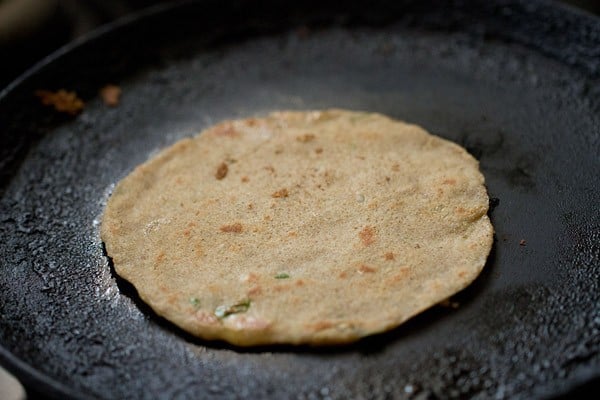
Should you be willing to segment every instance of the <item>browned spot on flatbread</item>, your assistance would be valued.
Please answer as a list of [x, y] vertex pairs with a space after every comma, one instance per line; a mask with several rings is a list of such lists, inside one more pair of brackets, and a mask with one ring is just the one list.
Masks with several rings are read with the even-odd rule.
[[313, 134], [308, 133], [296, 137], [297, 142], [306, 143], [313, 141], [315, 139], [315, 135]]
[[262, 294], [262, 288], [259, 286], [253, 286], [247, 293], [249, 297], [251, 297], [256, 296]]
[[335, 326], [335, 324], [329, 321], [320, 321], [310, 325], [308, 326], [313, 329], [315, 331], [319, 331], [327, 329], [329, 329]]
[[231, 123], [224, 123], [218, 125], [213, 128], [213, 131], [216, 136], [225, 137], [235, 137], [239, 136], [239, 132], [235, 130], [235, 129]]
[[214, 326], [219, 324], [219, 320], [218, 319], [214, 314], [201, 310], [198, 311], [194, 313], [197, 324], [203, 326]]
[[288, 284], [281, 284], [274, 287], [273, 286], [273, 291], [278, 292], [282, 292], [286, 291], [290, 289], [290, 285]]
[[401, 267], [398, 271], [391, 276], [388, 281], [393, 284], [405, 281], [410, 275], [410, 269], [406, 267]]
[[162, 251], [156, 256], [155, 261], [158, 263], [162, 262], [165, 258], [165, 253], [166, 252]]
[[365, 264], [360, 264], [357, 269], [358, 272], [362, 274], [365, 273], [372, 273], [376, 272], [376, 269]]
[[243, 226], [241, 223], [237, 222], [229, 225], [224, 225], [220, 227], [220, 231], [222, 232], [231, 233], [241, 233], [243, 230]]
[[323, 151], [323, 149], [319, 147], [320, 148], [316, 148], [315, 151], [316, 154], [321, 154]]
[[456, 183], [456, 179], [450, 178], [445, 179], [442, 183], [444, 184], [451, 185], [455, 185]]
[[390, 261], [394, 260], [395, 258], [395, 256], [393, 252], [387, 252], [384, 256], [385, 260]]
[[276, 198], [285, 198], [289, 196], [289, 193], [287, 188], [283, 188], [279, 190], [273, 193], [272, 193], [271, 197]]
[[368, 246], [374, 243], [376, 238], [375, 239], [376, 234], [374, 228], [371, 226], [365, 226], [359, 233], [358, 235], [362, 243], [366, 246]]
[[217, 180], [221, 180], [227, 176], [229, 170], [228, 165], [224, 162], [222, 162], [218, 167], [215, 173], [215, 177]]

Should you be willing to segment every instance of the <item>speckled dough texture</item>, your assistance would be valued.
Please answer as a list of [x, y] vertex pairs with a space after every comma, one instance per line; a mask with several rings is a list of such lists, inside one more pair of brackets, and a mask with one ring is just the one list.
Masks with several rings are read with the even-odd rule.
[[135, 285], [140, 297], [162, 316], [187, 331], [202, 338], [223, 340], [242, 346], [273, 344], [341, 344], [396, 327], [407, 319], [463, 289], [480, 274], [492, 245], [493, 229], [487, 215], [489, 201], [477, 161], [460, 146], [430, 134], [419, 127], [378, 114], [333, 109], [322, 111], [272, 113], [265, 117], [221, 122], [191, 139], [183, 139], [142, 164], [117, 185], [107, 204], [100, 233], [118, 274]]

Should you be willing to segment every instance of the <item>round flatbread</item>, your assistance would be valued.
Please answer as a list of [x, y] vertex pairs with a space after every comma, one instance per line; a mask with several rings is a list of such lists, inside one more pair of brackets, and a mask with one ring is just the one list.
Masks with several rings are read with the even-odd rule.
[[493, 229], [487, 215], [489, 201], [477, 161], [460, 146], [430, 134], [418, 127], [376, 113], [335, 110], [304, 112], [275, 112], [265, 117], [222, 122], [189, 139], [183, 139], [142, 164], [117, 185], [107, 204], [100, 232], [117, 273], [135, 286], [141, 298], [162, 316], [187, 331], [204, 339], [219, 339], [243, 346], [283, 343], [320, 345], [345, 343], [392, 328], [466, 287], [481, 272], [492, 245]]

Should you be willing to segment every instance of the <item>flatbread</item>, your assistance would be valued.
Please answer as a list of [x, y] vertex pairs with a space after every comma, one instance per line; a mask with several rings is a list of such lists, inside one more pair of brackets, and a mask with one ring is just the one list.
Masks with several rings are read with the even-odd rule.
[[136, 168], [116, 186], [108, 202], [102, 222], [101, 236], [117, 273], [135, 286], [141, 298], [157, 313], [192, 334], [205, 339], [218, 339], [242, 346], [283, 343], [317, 345], [346, 343], [396, 327], [407, 319], [463, 289], [481, 272], [492, 245], [493, 228], [486, 214], [489, 201], [477, 161], [460, 146], [430, 134], [419, 127], [378, 114], [334, 109], [308, 112], [275, 112], [265, 117], [221, 122], [191, 139], [183, 139]]

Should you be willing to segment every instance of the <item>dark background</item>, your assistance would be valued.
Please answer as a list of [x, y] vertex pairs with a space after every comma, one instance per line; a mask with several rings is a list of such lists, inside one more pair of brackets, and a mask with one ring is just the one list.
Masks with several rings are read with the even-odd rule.
[[[4, 89], [9, 83], [37, 62], [64, 44], [92, 30], [97, 27], [140, 9], [161, 3], [168, 2], [170, 0], [42, 0], [0, 0], [0, 90]], [[591, 13], [600, 15], [600, 0], [562, 0], [565, 2]]]

